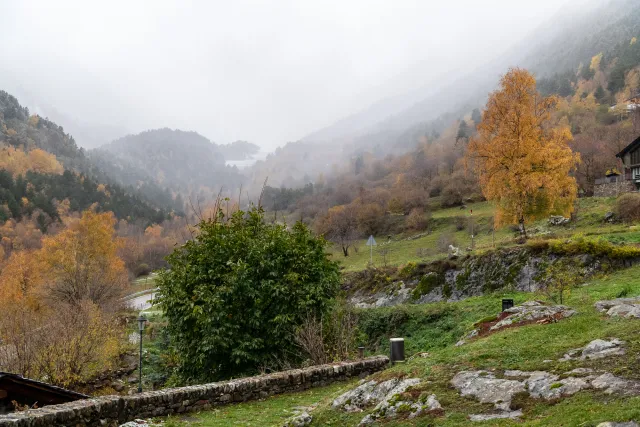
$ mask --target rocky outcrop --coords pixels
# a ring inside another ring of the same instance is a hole
[[[418,264],[409,277],[404,277],[403,281],[377,282],[376,292],[371,292],[371,287],[361,283],[350,297],[351,302],[361,308],[381,307],[409,303],[427,303],[447,300],[452,301],[480,295],[505,288],[528,292],[532,292],[539,289],[549,266],[557,262],[566,262],[578,274],[586,280],[605,268],[625,267],[636,261],[610,260],[587,254],[581,254],[562,257],[526,247],[518,247],[499,250],[476,256],[456,255],[454,259]]]
[[[578,314],[575,310],[563,305],[547,305],[539,301],[529,301],[519,305],[507,309],[495,317],[476,323],[476,329],[473,330],[455,344],[455,346],[465,345],[468,340],[481,335],[483,336],[500,330],[505,328],[532,323],[551,323]]]
[[[599,359],[614,356],[624,355],[626,351],[624,347],[625,342],[615,338],[609,340],[597,339],[590,342],[584,347],[570,350],[558,361],[566,361],[578,359],[582,360],[593,359]]]
[[[423,393],[416,399],[408,398],[403,395],[408,389],[417,385],[422,381],[418,378],[402,379],[395,378],[382,382],[370,381],[364,382],[354,389],[343,394],[334,400],[331,406],[335,409],[350,412],[361,412],[369,407],[375,405],[373,411],[362,419],[359,425],[363,426],[371,424],[378,420],[393,418],[402,413],[409,418],[413,418],[427,412],[440,411],[442,408],[435,395]]]
[[[604,422],[597,425],[596,427],[640,427],[639,423],[638,425],[635,421],[632,421],[628,422]]]
[[[553,321],[573,316],[578,312],[563,305],[547,305],[537,301],[529,301],[517,306],[511,307],[502,313],[508,313],[508,316],[501,320],[489,329],[495,331],[515,324],[526,323],[546,319]]]
[[[594,305],[599,312],[604,313],[608,316],[615,317],[640,318],[640,297],[636,297],[634,298],[621,298],[610,300],[597,301]]]
[[[552,226],[561,226],[566,225],[570,223],[571,219],[561,216],[550,216],[548,220],[548,224]]]
[[[607,372],[597,374],[589,368],[578,368],[560,375],[543,371],[528,372],[524,371],[505,371],[502,378],[497,378],[495,373],[487,371],[464,371],[455,375],[451,382],[452,386],[458,390],[461,396],[471,396],[480,402],[493,404],[497,412],[486,414],[470,415],[470,421],[482,421],[501,418],[517,418],[523,413],[511,407],[511,402],[518,393],[525,393],[535,399],[553,400],[570,396],[582,390],[589,389],[601,390],[608,394],[616,394],[630,396],[640,395],[640,382],[619,377]]]

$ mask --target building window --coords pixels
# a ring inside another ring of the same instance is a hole
[[[640,164],[640,149],[637,149],[631,153],[631,165],[633,165]]]
[[[640,180],[640,167],[634,167],[632,171],[632,179],[635,180]]]

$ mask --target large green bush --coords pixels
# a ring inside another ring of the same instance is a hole
[[[277,368],[300,357],[293,338],[294,331],[309,315],[318,316],[326,313],[339,289],[339,274],[337,264],[327,258],[325,240],[313,236],[301,222],[289,229],[284,225],[264,223],[262,208],[253,208],[247,212],[238,211],[227,219],[221,213],[215,218],[200,222],[196,237],[175,251],[167,258],[170,268],[161,272],[158,279],[159,299],[169,323],[168,329],[178,353],[180,374],[185,381],[207,381],[255,373],[262,368]]]

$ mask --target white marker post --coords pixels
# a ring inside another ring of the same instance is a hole
[[[370,262],[372,265],[372,250],[373,246],[376,246],[377,244],[372,234],[370,236],[366,244],[368,246],[370,246]]]

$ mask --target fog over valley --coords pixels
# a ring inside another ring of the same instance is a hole
[[[80,1],[0,1],[0,36],[3,41],[0,77],[4,89],[17,96],[31,110],[59,122],[74,135],[79,146],[92,148],[127,134],[165,127],[198,132],[219,144],[245,139],[269,151],[290,141],[295,141],[388,97],[382,116],[396,113],[500,55],[556,13],[565,1],[541,0],[534,5],[500,0],[447,2],[397,1],[262,2],[258,1],[215,2],[197,1],[111,2],[99,4]]]

